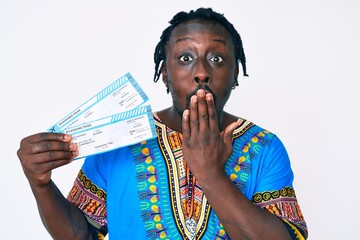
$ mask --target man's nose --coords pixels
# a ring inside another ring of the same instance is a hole
[[[197,84],[208,84],[210,80],[210,71],[209,67],[205,61],[199,61],[195,64],[194,75],[194,79]]]

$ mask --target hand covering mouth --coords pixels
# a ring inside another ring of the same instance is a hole
[[[186,100],[186,104],[185,109],[189,109],[190,104],[190,100],[193,95],[197,95],[196,94],[199,89],[203,89],[207,95],[207,93],[211,93],[213,96],[215,107],[216,105],[216,96],[212,90],[207,86],[209,85],[198,85],[194,90],[187,95]]]

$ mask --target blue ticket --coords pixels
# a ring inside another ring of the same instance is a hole
[[[86,123],[68,128],[63,131],[64,133],[72,135],[72,141],[78,145],[79,154],[76,159],[112,150],[147,140],[157,136],[153,115],[150,105],[139,107],[129,111],[124,112]]]
[[[48,129],[49,132],[62,132],[68,128],[108,116],[133,109],[138,107],[145,103],[148,99],[147,96],[140,86],[135,80],[130,73],[128,73],[121,77],[91,98],[83,104],[78,107]]]

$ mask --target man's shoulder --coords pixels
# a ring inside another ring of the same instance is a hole
[[[244,118],[238,117],[238,121],[239,125],[234,131],[233,134],[233,138],[247,142],[251,141],[255,141],[259,139],[269,139],[274,138],[275,134],[264,128],[249,120]]]
[[[248,119],[240,117],[239,118],[238,116],[237,121],[239,124],[239,126],[235,129],[234,134],[243,132],[244,133],[250,131],[250,132],[263,131],[267,133],[271,133],[272,134],[270,131],[265,128],[264,128],[256,123]]]

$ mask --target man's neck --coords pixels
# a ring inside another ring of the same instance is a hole
[[[171,107],[167,108],[157,112],[157,114],[161,121],[162,122],[167,126],[172,129],[178,132],[182,133],[181,124],[181,118],[180,116],[174,107]]]
[[[181,133],[182,133],[181,123],[182,121],[182,116],[180,116],[178,112],[175,108],[176,107],[170,107],[168,108],[167,108],[157,112],[157,114],[161,121],[162,122],[167,126],[172,129]],[[220,116],[218,116],[219,126],[219,130],[222,131],[230,124],[233,122],[238,120],[238,118],[232,115],[225,112],[222,112]]]

